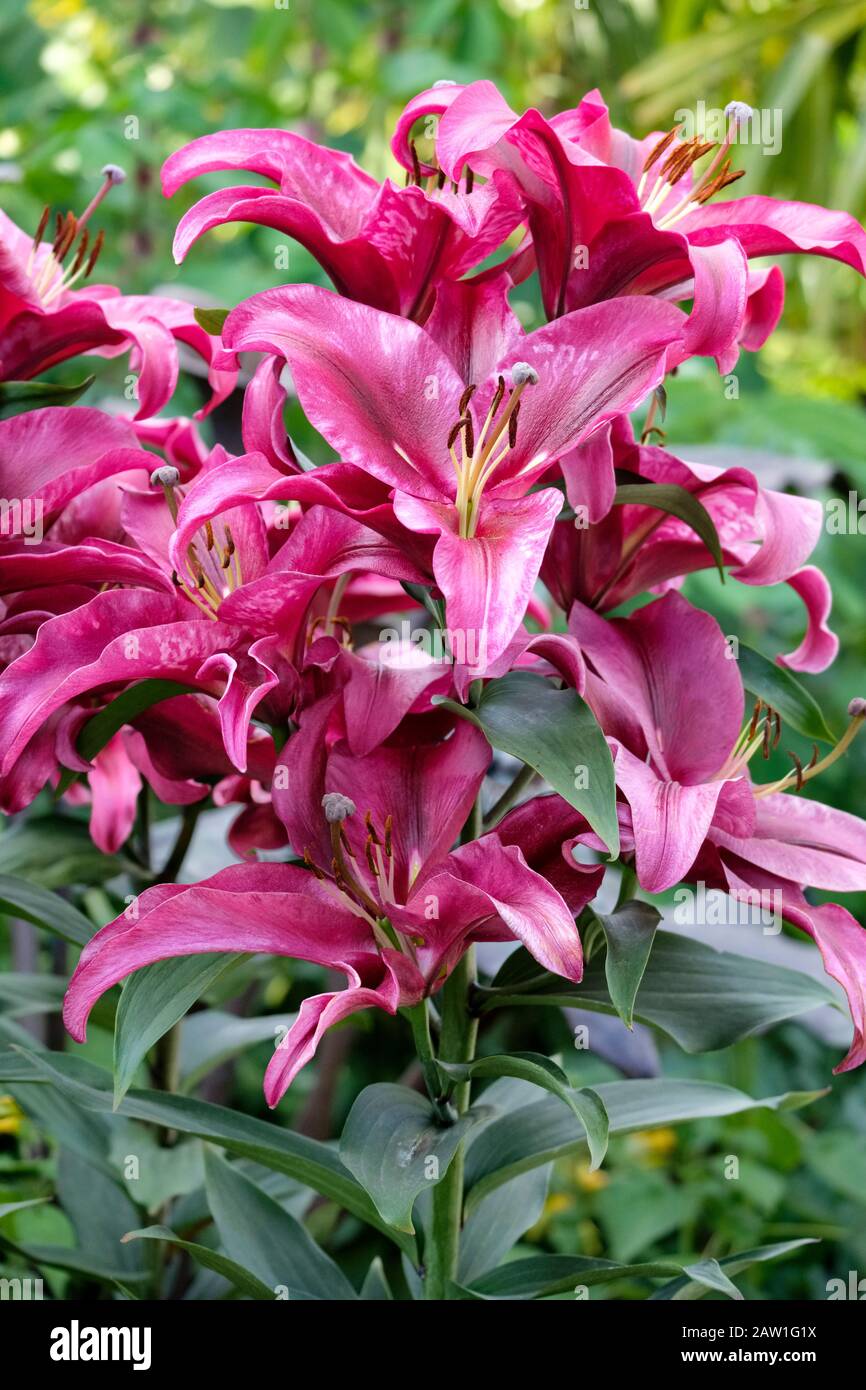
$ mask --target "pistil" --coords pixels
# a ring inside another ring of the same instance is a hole
[[[34,282],[34,288],[46,307],[81,279],[85,279],[92,273],[104,243],[104,232],[99,232],[90,250],[89,233],[84,226],[112,187],[125,181],[126,174],[118,165],[106,165],[101,172],[105,181],[79,217],[68,211],[64,218],[59,212],[56,216],[54,240]],[[45,207],[35,234],[27,265],[27,273],[31,275],[36,255],[42,242],[42,237],[50,217],[50,207]],[[77,240],[78,247],[70,267],[64,272],[62,263]]]
[[[539,376],[533,366],[520,361],[511,368],[512,388],[506,397],[506,382],[500,375],[488,412],[476,439],[469,403],[477,387],[470,385],[463,394],[458,405],[459,418],[449,432],[447,446],[455,471],[457,482],[456,504],[459,517],[459,535],[465,539],[473,537],[477,527],[480,501],[485,487],[505,457],[516,446],[518,417],[521,396],[527,385],[536,384]],[[460,458],[455,450],[458,440],[462,441]]]

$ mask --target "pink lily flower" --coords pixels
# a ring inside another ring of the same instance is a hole
[[[467,169],[487,178],[500,170],[515,181],[526,203],[532,243],[516,255],[512,269],[515,279],[528,272],[535,256],[549,318],[621,294],[656,294],[695,301],[685,338],[687,352],[713,355],[724,372],[732,369],[740,342],[751,349],[760,346],[780,315],[783,286],[779,272],[750,277],[749,258],[798,251],[835,258],[866,274],[866,233],[850,214],[758,196],[710,204],[715,195],[741,176],[731,168],[730,150],[751,112],[739,102],[728,106],[728,132],[718,148],[699,139],[679,140],[679,127],[637,141],[612,126],[599,92],[590,92],[577,107],[547,120],[536,110],[514,113],[491,82],[481,81],[449,94],[436,133],[437,161],[448,177],[464,176]],[[440,91],[411,103],[413,121],[442,102]],[[702,175],[694,177],[695,162],[714,151]],[[402,140],[394,149],[405,164]]]
[[[80,286],[92,273],[102,245],[103,233],[90,240],[90,218],[112,185],[126,177],[116,165],[104,168],[104,184],[80,217],[58,214],[51,241],[42,241],[51,213],[47,207],[34,236],[26,234],[0,211],[0,380],[30,380],[56,364],[85,353],[109,357],[132,351],[131,366],[137,377],[137,417],[155,416],[173,395],[178,375],[177,342],[184,342],[206,361],[212,394],[209,410],[231,393],[237,378],[236,364],[222,352],[221,345],[198,325],[191,304],[165,297],[125,296],[109,285]]]
[[[400,189],[388,179],[382,184],[358,167],[350,155],[327,149],[286,130],[227,130],[192,141],[167,159],[162,172],[163,191],[169,199],[186,181],[217,170],[244,169],[273,180],[279,188],[247,187],[222,189],[208,194],[182,217],[174,239],[174,258],[179,264],[202,233],[229,222],[255,222],[298,240],[324,268],[339,294],[422,322],[429,312],[440,280],[459,279],[498,247],[523,216],[523,203],[511,181],[497,177],[473,189],[471,178],[447,188],[445,179],[432,174],[424,188],[416,159],[412,185]]]
[[[581,978],[582,956],[572,913],[556,889],[528,865],[520,849],[492,834],[451,851],[484,777],[491,753],[479,731],[462,722],[446,740],[384,746],[364,758],[353,757],[341,740],[331,744],[328,730],[336,702],[333,696],[307,712],[288,759],[277,767],[274,798],[294,849],[304,855],[308,868],[278,864],[239,865],[191,888],[157,887],[141,895],[135,921],[123,915],[99,932],[84,950],[67,992],[63,1019],[74,1038],[82,1041],[92,1004],[114,983],[154,960],[202,951],[261,951],[313,961],[344,973],[348,988],[305,999],[294,1025],[275,1052],[265,1075],[265,1096],[275,1106],[300,1068],[312,1057],[325,1030],[359,1009],[378,1006],[390,1014],[437,991],[472,940],[522,940],[540,962],[573,980]]]
[[[566,493],[577,519],[558,521],[553,529],[540,576],[566,614],[575,600],[604,613],[637,595],[678,585],[684,575],[715,564],[708,549],[688,524],[646,505],[612,506],[616,483],[615,468],[655,483],[679,485],[699,499],[713,519],[730,576],[743,583],[760,586],[786,582],[806,606],[807,633],[795,652],[777,657],[778,663],[799,671],[820,672],[832,663],[838,651],[838,640],[827,624],[833,595],[823,573],[807,562],[822,532],[823,510],[819,501],[762,488],[753,473],[742,467],[724,469],[682,461],[663,448],[636,444],[629,421],[623,416],[595,434],[560,462]]]
[[[523,337],[506,301],[507,278],[499,276],[479,287],[452,286],[441,295],[426,327],[308,285],[272,290],[244,302],[228,316],[223,335],[228,349],[274,353],[289,363],[304,412],[346,463],[363,470],[390,490],[393,514],[406,531],[433,538],[432,574],[446,601],[448,628],[484,646],[484,661],[460,664],[458,689],[502,654],[524,616],[561,498],[555,490],[532,491],[533,485],[561,457],[612,416],[635,405],[664,377],[668,352],[680,339],[682,315],[672,306],[647,298],[596,305]]]
[[[674,592],[623,619],[607,620],[580,604],[573,605],[568,623],[587,663],[586,697],[608,737],[614,757],[616,782],[631,809],[637,875],[643,888],[652,893],[664,891],[685,877],[716,817],[743,816],[748,830],[753,814],[749,787],[733,754],[743,722],[744,694],[739,672],[715,618],[692,607]]]

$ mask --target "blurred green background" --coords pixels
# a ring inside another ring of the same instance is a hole
[[[783,140],[777,156],[746,147],[742,188],[866,212],[866,3],[788,3],[784,0],[590,0],[586,8],[564,0],[424,0],[417,4],[347,0],[166,0],[151,4],[125,0],[5,0],[0,21],[0,206],[22,226],[34,229],[44,204],[79,210],[89,201],[104,162],[120,162],[130,175],[99,212],[108,236],[100,278],[116,280],[127,293],[165,288],[203,304],[230,305],[287,277],[273,268],[277,234],[263,228],[223,227],[203,238],[181,269],[172,264],[171,237],[181,212],[221,179],[201,180],[166,204],[159,190],[159,165],[176,147],[204,132],[231,126],[286,126],[351,152],[379,177],[395,171],[387,148],[391,127],[405,100],[437,79],[494,78],[515,109],[535,105],[547,113],[575,104],[586,90],[599,85],[618,123],[638,135],[669,126],[678,107],[722,107],[733,98],[783,112]],[[866,1081],[852,1073],[815,1107],[790,1115],[763,1113],[617,1140],[602,1175],[572,1163],[559,1166],[547,1205],[525,1246],[627,1259],[694,1250],[712,1254],[803,1234],[823,1240],[795,1259],[743,1278],[748,1297],[824,1298],[826,1278],[866,1269]],[[866,494],[865,285],[848,268],[806,257],[787,260],[788,300],[782,326],[758,358],[744,354],[736,370],[738,391],[733,400],[709,363],[691,363],[670,385],[666,428],[672,449],[724,448],[727,463],[751,466],[772,484],[824,498]],[[796,1025],[714,1056],[687,1059],[670,1044],[662,1047],[663,1071],[727,1080],[757,1094],[826,1085],[839,1053]],[[839,733],[849,698],[866,692],[863,536],[824,534],[816,560],[831,577],[842,652],[831,672],[808,681]],[[769,655],[797,645],[800,605],[790,593],[723,586],[709,573],[689,580],[687,594]],[[52,1152],[31,1122],[0,1102],[0,1203],[46,1190]],[[336,1124],[361,1085],[400,1070],[387,1020],[363,1018],[363,1037],[339,1079],[333,1103]],[[864,812],[866,739],[821,779],[820,797],[848,810]],[[280,965],[273,977],[248,985],[249,1012],[293,1007],[310,986],[305,969]],[[271,1045],[265,1041],[239,1059],[230,1100],[252,1113],[264,1113],[259,1079]],[[17,1216],[20,1239],[64,1241],[70,1236],[56,1207]],[[302,1111],[316,1072],[304,1071],[281,1118],[290,1121]],[[508,1044],[567,1048],[569,1032],[551,1023],[550,1037],[508,1037]],[[290,278],[325,281],[312,260],[293,247]],[[600,1060],[571,1060],[582,1084],[616,1073]],[[740,1182],[724,1179],[724,1159],[733,1148],[744,1157]],[[107,363],[94,399],[116,390],[118,368]],[[190,383],[178,404],[192,411],[202,398],[198,383]],[[95,1028],[96,1046],[110,1056],[110,1036]],[[529,295],[520,310],[529,323],[536,311]],[[848,903],[866,921],[866,901]],[[316,449],[295,417],[303,446]]]

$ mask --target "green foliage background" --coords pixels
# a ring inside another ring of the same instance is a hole
[[[44,204],[79,210],[90,198],[104,162],[120,162],[131,176],[99,213],[108,236],[101,273],[131,293],[166,288],[203,304],[230,305],[287,277],[273,268],[276,233],[261,228],[221,227],[196,246],[182,269],[171,261],[171,236],[182,211],[220,179],[203,180],[166,205],[159,190],[159,165],[176,147],[200,134],[225,127],[285,125],[351,152],[376,175],[390,173],[389,131],[406,98],[439,78],[494,78],[516,109],[535,104],[547,113],[574,104],[588,88],[600,86],[618,123],[637,133],[670,126],[677,107],[722,106],[733,97],[783,112],[783,148],[774,158],[746,148],[744,188],[866,212],[866,3],[771,0],[590,0],[586,7],[563,0],[248,0],[31,0],[6,0],[0,18],[0,204],[17,223],[34,229]],[[544,1215],[524,1246],[626,1259],[697,1250],[712,1254],[806,1234],[823,1238],[797,1259],[743,1278],[751,1297],[824,1298],[826,1278],[866,1267],[866,1082],[856,1073],[836,1081],[832,1095],[803,1113],[762,1113],[616,1140],[601,1178],[575,1163],[560,1164]],[[739,394],[732,400],[707,364],[692,364],[670,385],[667,424],[670,447],[725,445],[730,463],[771,464],[786,485],[828,497],[865,493],[866,290],[848,268],[804,258],[787,264],[788,302],[782,326],[758,360],[745,355],[737,369]],[[793,1024],[712,1057],[690,1058],[663,1044],[664,1072],[725,1080],[758,1094],[824,1085],[839,1054]],[[816,560],[831,576],[842,654],[831,671],[810,683],[838,732],[850,697],[866,693],[863,537],[826,534]],[[799,641],[800,611],[792,595],[725,585],[709,574],[689,580],[686,593],[719,616],[725,629],[773,654]],[[52,1151],[39,1128],[10,1109],[0,1120],[0,1203],[42,1195],[53,1178]],[[363,1016],[364,1037],[338,1080],[333,1110],[339,1120],[362,1084],[397,1074],[410,1057],[395,1056],[391,1024]],[[250,979],[252,1013],[291,1007],[310,986],[307,969],[280,963],[268,981]],[[821,798],[863,814],[866,739],[822,780]],[[3,1228],[22,1241],[71,1242],[67,1221],[55,1207],[24,1210]],[[262,1114],[260,1078],[270,1043],[246,1051],[236,1064],[232,1104]],[[565,1025],[546,1018],[542,1038],[520,1020],[496,1044],[567,1049]],[[569,1066],[580,1085],[617,1075],[607,1065],[572,1052]],[[323,280],[317,266],[293,247],[288,278]],[[307,1069],[283,1115],[290,1122],[302,1110],[316,1073]],[[117,391],[119,369],[108,363],[87,403]],[[110,1064],[110,1033],[96,1026],[90,1056]],[[724,1157],[733,1151],[744,1156],[740,1182],[724,1179]],[[192,383],[180,405],[194,410],[199,394]],[[93,913],[114,911],[91,890]],[[75,1276],[55,1274],[57,1293]]]

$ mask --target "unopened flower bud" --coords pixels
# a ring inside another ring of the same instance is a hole
[[[125,170],[121,166],[111,163],[107,163],[101,170],[101,175],[109,181],[113,185],[124,183],[127,177]]]
[[[322,798],[322,805],[326,820],[330,824],[339,823],[356,812],[356,807],[350,798],[340,793],[334,792],[328,792]]]
[[[866,717],[866,698],[860,697],[856,697],[849,703],[847,712],[850,718],[861,718]]]
[[[539,379],[537,371],[529,363],[523,362],[516,362],[511,369],[511,375],[512,381],[515,387],[527,384],[536,385]]]
[[[176,467],[169,465],[162,465],[154,470],[151,474],[150,481],[152,486],[162,485],[164,487],[174,487],[178,484],[180,477],[179,471]]]

